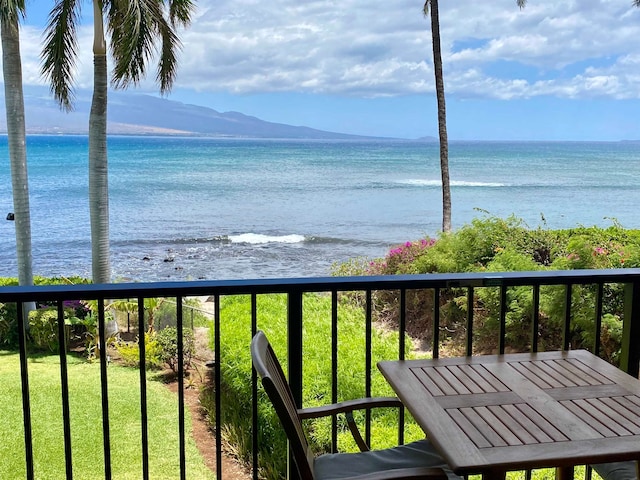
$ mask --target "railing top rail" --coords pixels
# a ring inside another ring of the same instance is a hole
[[[155,297],[162,296],[195,296],[261,293],[283,293],[295,291],[314,292],[333,291],[435,288],[536,285],[611,283],[630,283],[640,281],[640,268],[627,269],[546,271],[504,272],[442,273],[434,274],[346,277],[282,278],[265,279],[215,280],[170,282],[24,286],[8,286],[0,287],[0,302],[59,300],[69,299],[71,294],[76,299]]]

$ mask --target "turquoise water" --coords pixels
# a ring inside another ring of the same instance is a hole
[[[441,224],[441,200],[438,146],[434,143],[391,141],[305,141],[148,137],[109,137],[112,265],[115,280],[159,280],[290,277],[327,275],[333,262],[357,256],[380,257],[394,244],[436,234]],[[610,225],[614,219],[629,228],[640,228],[640,144],[567,142],[541,143],[451,142],[450,161],[454,226],[460,226],[485,212],[498,216],[517,215],[533,227],[540,225],[542,214],[551,229],[583,225]],[[90,275],[90,241],[87,193],[87,138],[79,136],[32,136],[28,138],[34,269],[40,275]],[[16,276],[14,224],[2,219],[13,209],[6,137],[0,139],[0,276]]]

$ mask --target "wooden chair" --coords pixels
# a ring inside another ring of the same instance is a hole
[[[598,464],[591,465],[594,470],[605,480],[635,480],[639,478],[638,471],[638,462],[634,461],[624,461],[622,462],[617,462]]]
[[[410,480],[421,478],[437,480],[456,479],[462,478],[452,473],[443,459],[427,439],[384,450],[370,451],[362,438],[353,419],[352,411],[362,409],[370,409],[376,407],[403,406],[397,398],[368,398],[343,402],[319,407],[298,409],[283,371],[264,333],[259,331],[252,340],[251,349],[253,364],[272,403],[286,433],[297,469],[302,480],[347,480],[371,480],[402,479]],[[326,454],[314,457],[307,442],[302,425],[302,419],[316,418],[339,413],[346,414],[349,427],[362,452],[356,453],[346,453]]]

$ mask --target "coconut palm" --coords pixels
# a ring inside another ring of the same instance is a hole
[[[517,2],[517,4],[521,9],[524,8],[527,2],[527,0],[516,0]],[[640,3],[640,0],[635,0],[639,3]]]
[[[195,3],[189,0],[92,0],[94,19],[94,86],[89,123],[89,195],[92,249],[92,276],[94,283],[108,283],[111,279],[109,247],[109,216],[107,138],[107,94],[108,88],[107,41],[114,64],[111,76],[112,85],[117,88],[125,88],[132,84],[138,84],[145,74],[150,59],[156,54],[158,59],[156,79],[159,84],[161,93],[166,94],[171,88],[177,72],[177,50],[181,47],[176,28],[188,26]],[[77,54],[77,37],[76,32],[80,17],[82,0],[57,0],[50,14],[45,33],[45,43],[42,55],[42,73],[50,81],[52,93],[63,109],[69,111],[73,104],[73,77]],[[108,36],[105,34],[105,22]]]
[[[440,148],[440,161],[442,185],[443,211],[442,228],[443,232],[447,232],[451,231],[451,195],[448,160],[448,142],[446,122],[446,112],[444,86],[442,62],[441,54],[438,0],[426,0],[424,4],[423,11],[425,16],[430,15],[431,23],[434,68],[438,115],[439,142]]]
[[[0,0],[0,33],[2,50],[6,119],[13,194],[16,246],[19,285],[33,285],[30,211],[26,151],[25,114],[22,81],[22,73],[19,36],[19,19],[25,15],[25,5],[24,0]]]

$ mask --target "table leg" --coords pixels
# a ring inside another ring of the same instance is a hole
[[[568,467],[557,467],[556,470],[556,480],[573,480],[574,476],[574,469],[573,465]]]

